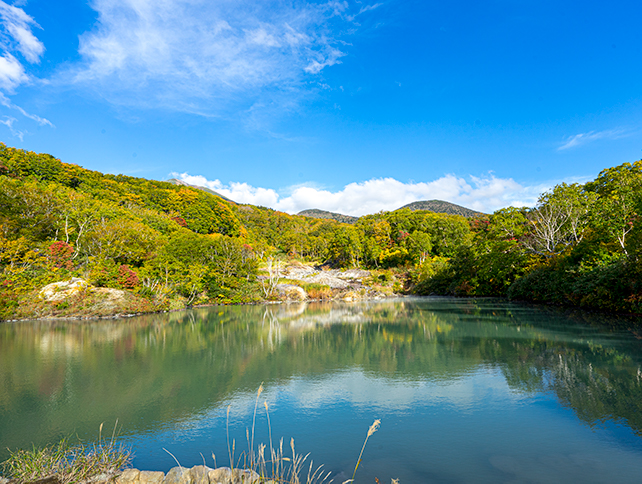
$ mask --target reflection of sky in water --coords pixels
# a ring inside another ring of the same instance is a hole
[[[293,436],[300,453],[311,452],[315,462],[322,462],[341,479],[349,477],[369,425],[376,417],[382,420],[381,429],[369,439],[357,482],[374,482],[374,476],[387,483],[392,476],[404,482],[486,482],[563,483],[574,482],[597,483],[638,483],[642,470],[642,443],[627,427],[615,424],[594,428],[580,424],[572,411],[561,406],[551,393],[528,394],[509,388],[500,369],[482,365],[449,381],[435,380],[411,381],[383,378],[354,369],[314,378],[294,377],[279,385],[266,388],[259,400],[255,441],[268,443],[267,426],[263,401],[268,401],[273,433],[276,439],[284,437],[286,445]],[[202,464],[201,452],[210,466],[213,452],[219,465],[228,465],[225,406],[214,408],[188,419],[179,420],[146,438],[142,445],[137,435],[129,438],[136,448],[136,466],[167,469],[175,465],[174,459],[161,450],[166,447],[184,465]],[[230,434],[236,442],[236,455],[247,449],[246,430],[251,425],[256,393],[235,393],[226,403],[231,405]]]
[[[255,441],[268,443],[267,423],[263,402],[268,401],[274,438],[294,438],[299,452],[311,452],[313,458],[338,476],[335,483],[349,478],[369,426],[376,417],[382,420],[381,429],[369,440],[357,482],[388,482],[395,476],[403,483],[450,482],[638,482],[642,471],[642,440],[629,428],[642,429],[642,390],[639,376],[640,344],[625,332],[604,330],[590,324],[572,324],[563,316],[499,302],[428,298],[349,304],[293,305],[213,308],[109,322],[20,324],[0,327],[0,446],[28,446],[35,436],[46,442],[68,434],[91,439],[102,421],[108,427],[119,417],[125,441],[134,447],[137,467],[165,471],[177,464],[165,448],[184,465],[209,464],[227,465],[226,412],[230,404],[230,434],[236,443],[236,456],[246,448],[246,428],[251,426],[258,385],[263,380],[267,385],[258,403]]]

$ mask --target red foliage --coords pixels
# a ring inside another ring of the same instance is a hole
[[[137,273],[130,269],[128,265],[121,265],[119,268],[119,272],[118,281],[121,287],[128,289],[133,289],[141,283],[139,279]]]
[[[49,259],[55,267],[62,268],[70,270],[73,269],[73,264],[71,259],[74,251],[72,246],[65,242],[60,241],[56,241],[51,244],[49,248]]]
[[[171,219],[183,227],[187,228],[187,222],[182,217],[176,216]]]

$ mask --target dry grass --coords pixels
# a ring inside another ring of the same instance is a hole
[[[259,477],[259,482],[270,482],[282,484],[321,484],[334,482],[330,478],[331,472],[323,470],[323,464],[315,467],[312,460],[308,460],[310,454],[303,455],[296,452],[294,439],[290,439],[289,452],[284,451],[284,445],[282,437],[277,448],[273,444],[268,401],[263,401],[268,425],[269,447],[261,442],[255,451],[254,440],[256,417],[260,396],[263,391],[262,383],[257,392],[251,430],[246,430],[248,445],[248,452],[242,454],[236,463],[240,467],[251,470],[257,473]],[[368,440],[378,429],[381,422],[377,419],[369,428],[351,478],[341,484],[346,484],[354,482],[355,476],[360,464]],[[235,440],[230,445],[229,434],[229,420],[230,406],[227,410],[227,432],[228,450],[231,468],[234,467]]]
[[[81,442],[72,446],[67,439],[62,439],[59,443],[39,449],[10,451],[10,457],[2,464],[7,475],[21,482],[37,480],[55,476],[60,484],[70,484],[79,483],[101,474],[112,476],[129,464],[131,460],[131,452],[116,443],[116,426],[110,440],[102,440],[102,423],[98,442],[91,445],[87,445]]]
[[[307,292],[308,296],[312,299],[327,300],[332,299],[333,295],[333,292],[331,287],[327,285],[316,283],[304,283],[299,285]]]

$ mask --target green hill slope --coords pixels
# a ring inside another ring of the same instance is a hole
[[[186,186],[204,191],[232,203],[237,203],[232,200],[209,188],[201,186],[193,185],[187,183],[183,181],[173,178],[169,178],[166,182],[181,186]]]
[[[481,215],[484,213],[479,212],[448,202],[440,200],[430,200],[426,201],[421,201],[413,202],[400,208],[407,208],[413,211],[420,210],[425,210],[437,213],[442,213],[456,215],[461,215],[467,217],[472,217]]]
[[[358,219],[358,217],[351,216],[332,212],[316,209],[309,209],[300,212],[296,215],[314,218],[323,219],[334,220],[343,223],[347,223],[351,224],[355,223]]]

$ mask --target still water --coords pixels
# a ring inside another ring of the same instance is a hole
[[[369,426],[378,417],[382,428],[369,439],[356,482],[373,483],[376,476],[383,484],[397,477],[401,483],[633,483],[642,481],[642,332],[635,329],[635,320],[527,307],[501,301],[439,298],[418,298],[368,302],[208,308],[115,321],[73,322],[29,322],[0,324],[0,460],[6,459],[7,450],[46,444],[69,435],[96,440],[101,422],[110,429],[117,421],[121,440],[134,450],[136,468],[166,471],[177,464],[168,451],[183,465],[229,465],[226,431],[228,405],[230,438],[235,442],[236,456],[247,447],[246,428],[251,428],[258,387],[265,385],[258,404],[255,441],[269,443],[264,400],[268,403],[273,440],[294,438],[297,449],[334,474],[337,483],[350,477]]]

